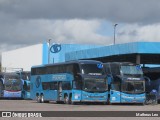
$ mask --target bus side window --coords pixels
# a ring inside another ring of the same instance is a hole
[[[28,83],[25,81],[24,81],[23,89],[26,91],[30,91],[30,83],[26,84]]]
[[[74,75],[78,73],[80,73],[80,69],[78,64],[74,64],[74,66],[73,71]]]
[[[69,81],[65,82],[62,82],[62,89],[65,90],[71,90],[71,85]]]
[[[70,65],[66,65],[65,68],[65,72],[68,73],[73,74],[73,65],[72,64]]]
[[[119,65],[115,64],[112,64],[111,67],[111,73],[114,75],[120,75],[120,70]]]
[[[27,84],[25,80],[24,82],[23,88],[26,92],[27,90]]]
[[[108,74],[112,74],[111,73],[110,65],[108,64],[106,64],[105,68],[105,72]]]
[[[50,82],[50,89],[53,90],[57,90],[58,88],[57,82]]]
[[[82,87],[82,82],[77,80],[73,80],[73,84],[72,85],[73,89],[81,90],[82,89],[81,85]]]
[[[49,82],[42,82],[42,86],[43,90],[47,90],[51,88],[50,87]]]

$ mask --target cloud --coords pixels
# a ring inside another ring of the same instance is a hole
[[[50,25],[51,27],[52,21],[44,20],[19,20],[17,21],[13,21],[9,23],[8,22],[1,25],[2,28],[1,29],[0,36],[1,40],[1,44],[19,44],[34,44],[41,41],[45,39],[49,39],[46,37],[50,37],[52,33],[50,32],[52,31]]]
[[[106,35],[102,34],[97,30],[101,29],[103,22],[118,23],[116,37],[116,43],[132,42],[137,41],[159,41],[159,29],[158,29],[160,21],[160,0],[136,0],[132,1],[126,0],[0,0],[0,43],[1,41],[0,51],[8,50],[14,48],[39,43],[51,39],[55,42],[66,43],[97,44],[101,44],[105,45],[113,43],[113,35]],[[124,26],[120,26],[120,24],[124,24]],[[114,31],[110,26],[111,30],[109,31]],[[105,28],[102,29],[105,30]]]
[[[72,20],[61,20],[55,21],[54,26],[53,24],[54,28],[53,32],[54,36],[54,38],[59,41],[57,42],[66,43],[72,43],[89,44],[106,44],[111,42],[109,37],[98,34],[97,31],[100,28],[101,22],[100,20],[86,20],[74,19]]]
[[[46,41],[48,41],[48,39],[52,39],[52,42],[67,43],[94,44],[99,44],[110,43],[110,39],[109,37],[98,34],[97,31],[100,27],[101,23],[101,20],[84,20],[80,19],[64,20],[51,20],[41,19],[37,20],[34,19],[30,20],[21,20],[9,22],[5,22],[2,26],[3,28],[0,33],[1,43],[2,48],[8,44],[7,50],[9,47],[10,49],[15,48],[22,45],[22,46],[34,44]]]
[[[148,24],[152,23],[159,22],[160,16],[160,1],[158,0],[136,0],[132,1],[126,0],[77,0],[18,0],[14,1],[8,0],[3,0],[0,4],[0,11],[6,14],[12,15],[18,18],[23,19],[76,19],[74,18],[83,19],[94,19],[92,18],[106,19],[109,21],[117,22],[122,23],[120,22],[129,23],[135,23]]]
[[[138,42],[142,41],[153,42],[160,42],[160,28],[159,30],[160,26],[160,23],[155,24],[142,26],[137,24],[130,24],[126,25],[118,30],[117,33],[117,42],[120,43],[133,42],[137,42],[138,40]]]

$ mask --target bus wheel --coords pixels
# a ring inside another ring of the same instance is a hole
[[[37,103],[41,103],[41,100],[39,95],[37,95],[36,98]]]
[[[44,103],[44,96],[42,94],[40,97],[40,102],[43,103]]]
[[[69,99],[68,95],[65,95],[64,99],[64,103],[67,104],[69,104]]]

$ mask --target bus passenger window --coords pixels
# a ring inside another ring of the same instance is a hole
[[[119,65],[113,64],[111,66],[111,73],[114,75],[120,75],[120,70]]]
[[[42,82],[42,86],[43,90],[46,90],[50,89],[49,82]]]
[[[50,82],[50,89],[53,90],[57,90],[58,88],[57,82]]]
[[[62,89],[65,90],[71,90],[71,86],[70,82],[62,82]]]
[[[74,80],[73,83],[73,89],[81,90],[82,88],[82,82],[77,80]]]

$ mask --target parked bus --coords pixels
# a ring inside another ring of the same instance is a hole
[[[72,61],[63,63],[51,64],[39,66],[33,66],[31,69],[31,99],[36,99],[38,103],[43,102],[55,101],[58,103],[63,102],[67,104],[73,104],[83,102],[101,102],[105,103],[107,102],[108,90],[108,83],[104,74],[103,67],[102,63],[98,61],[88,60],[78,60],[76,61]]]
[[[0,97],[3,98],[16,98],[25,99],[29,96],[26,95],[25,97],[23,93],[25,93],[25,91],[29,91],[30,83],[30,81],[25,80],[25,81],[21,79],[20,75],[15,72],[13,73],[1,73],[0,76]]]
[[[16,73],[19,74],[23,84],[22,89],[22,99],[30,99],[30,72],[28,71],[21,71]]]
[[[157,94],[156,95],[157,102],[160,102],[160,67],[154,67],[152,68],[148,67],[144,67],[143,70],[144,74],[146,77],[146,90],[147,94],[151,93],[152,90],[156,90]]]
[[[105,63],[104,65],[105,71],[106,69],[107,76],[109,83],[109,99],[108,97],[109,103],[140,103],[144,104],[145,102],[145,81],[143,77],[143,73],[141,68],[140,65],[135,64],[126,62],[111,62],[109,63]]]

